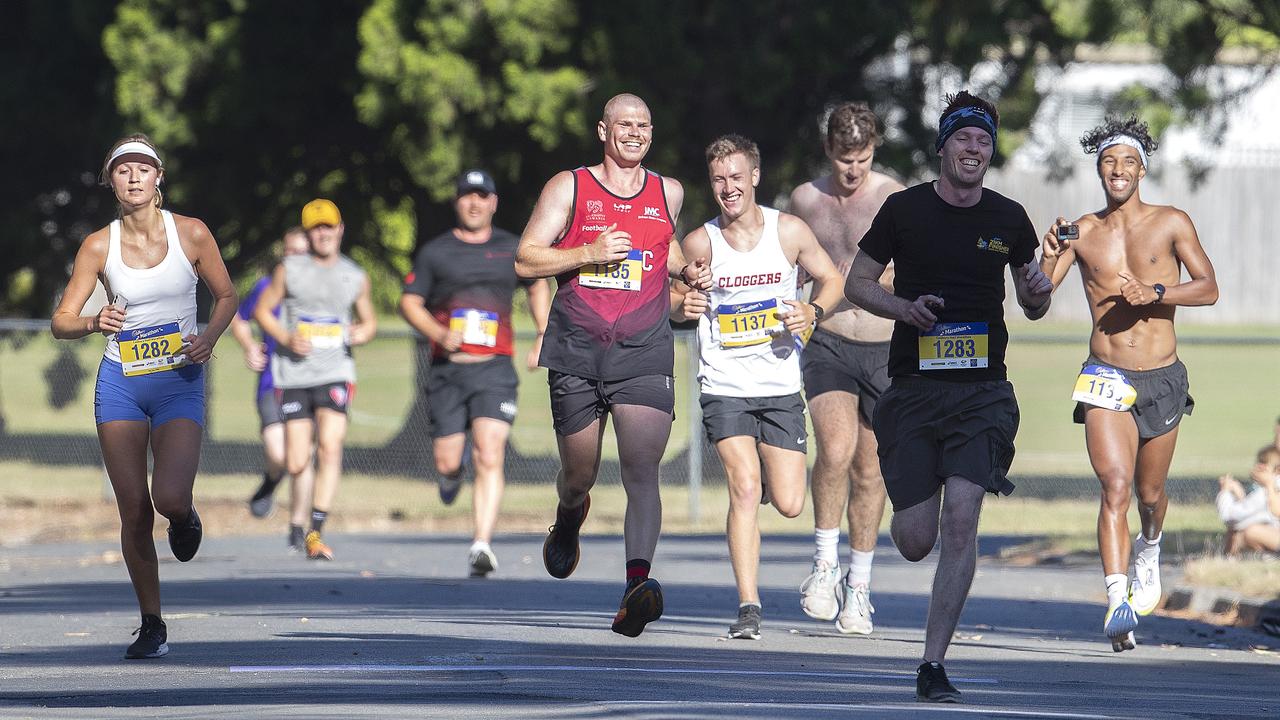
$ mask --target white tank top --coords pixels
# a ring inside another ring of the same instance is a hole
[[[182,249],[175,223],[170,212],[161,210],[167,241],[167,252],[162,261],[154,267],[143,269],[130,267],[123,262],[121,248],[121,222],[118,218],[109,225],[109,246],[104,268],[108,298],[113,303],[124,302],[127,315],[122,328],[128,332],[177,322],[181,336],[197,334],[196,299],[197,274]],[[113,334],[108,341],[104,355],[109,360],[120,362],[119,343]]]
[[[743,252],[734,249],[724,239],[717,218],[703,225],[710,239],[712,285],[709,311],[699,319],[698,336],[700,355],[699,383],[703,393],[735,397],[773,397],[793,394],[801,390],[802,382],[797,339],[784,329],[776,315],[791,309],[781,301],[796,297],[796,268],[783,253],[778,232],[779,211],[761,206],[764,224],[760,240],[752,250]]]

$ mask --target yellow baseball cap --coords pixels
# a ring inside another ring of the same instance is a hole
[[[318,198],[309,202],[302,208],[301,221],[303,227],[308,230],[320,225],[336,226],[342,223],[341,215],[336,205],[328,199]]]

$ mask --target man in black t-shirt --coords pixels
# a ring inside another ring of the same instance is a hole
[[[941,533],[942,545],[932,588],[923,660],[917,671],[917,700],[958,703],[961,694],[951,685],[941,664],[968,594],[976,564],[978,519],[985,492],[1008,494],[1014,488],[1007,478],[1019,416],[1012,386],[1007,382],[1004,360],[1008,336],[1003,317],[1004,267],[1010,267],[1019,302],[1028,318],[1035,320],[1047,313],[1052,285],[1034,261],[1039,238],[1023,207],[981,185],[994,152],[998,115],[991,104],[964,91],[947,99],[935,147],[941,159],[940,179],[889,195],[862,240],[845,285],[848,300],[874,313],[895,320],[889,359],[890,387],[878,401],[872,421],[886,489],[894,510],[890,532],[902,556],[913,562],[928,556]],[[892,295],[878,283],[889,262],[897,268]]]
[[[490,545],[504,486],[505,446],[516,411],[518,381],[513,365],[512,296],[518,286],[527,288],[530,311],[537,329],[537,339],[525,362],[531,370],[536,367],[552,294],[546,280],[522,281],[515,274],[514,259],[518,237],[491,224],[498,202],[493,178],[484,170],[470,170],[459,176],[454,207],[459,221],[455,228],[428,241],[417,254],[413,271],[406,279],[399,309],[407,322],[432,343],[432,360],[427,383],[428,409],[440,497],[446,505],[455,500],[461,486],[466,433],[470,429],[474,449],[475,483],[473,502],[475,532],[467,563],[472,577],[483,577],[497,568],[497,561]]]

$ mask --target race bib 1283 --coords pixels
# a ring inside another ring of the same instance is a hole
[[[988,325],[984,322],[968,322],[966,323],[936,323],[932,330],[920,333],[918,344],[920,370],[960,369],[983,368],[988,367]]]

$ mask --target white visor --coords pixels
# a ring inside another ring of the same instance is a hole
[[[1148,166],[1148,158],[1145,150],[1139,141],[1125,134],[1116,134],[1098,144],[1098,151],[1099,161],[1100,163],[1102,153],[1108,148],[1117,145],[1125,145],[1133,148],[1137,150],[1144,168]]]
[[[117,159],[127,155],[140,155],[153,159],[157,168],[163,168],[163,164],[157,153],[151,147],[144,143],[137,141],[131,141],[122,144],[113,152],[108,162],[108,167],[112,167],[115,163]]]

